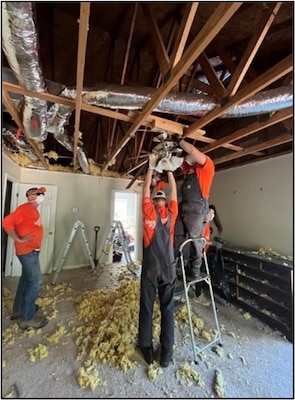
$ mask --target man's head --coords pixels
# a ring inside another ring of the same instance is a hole
[[[153,195],[152,198],[153,202],[158,204],[159,205],[165,205],[166,203],[166,196],[165,192],[161,190],[157,190]]]
[[[43,187],[38,188],[34,187],[27,190],[26,194],[26,198],[27,196],[29,202],[36,202],[39,204],[44,200],[44,196],[47,188]]]

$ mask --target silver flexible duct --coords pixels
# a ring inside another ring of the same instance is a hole
[[[32,3],[26,2],[2,2],[2,33],[3,50],[12,69],[20,84],[30,91],[41,92],[46,91],[46,86],[39,63],[38,51],[38,43],[33,16]],[[23,119],[25,130],[31,138],[43,142],[47,137],[48,132],[53,133],[56,140],[69,151],[73,150],[72,141],[65,131],[64,127],[67,123],[72,111],[71,107],[58,104],[54,104],[47,113],[47,102],[39,99],[25,96],[25,105]],[[85,103],[92,105],[115,109],[140,110],[151,98],[156,89],[152,88],[137,88],[118,85],[100,84],[93,90],[84,90],[81,97]],[[293,106],[293,86],[287,86],[256,94],[246,101],[231,108],[220,116],[224,118],[241,117],[267,113]],[[219,105],[212,97],[202,94],[172,92],[160,101],[155,111],[184,115],[202,116]],[[80,165],[85,173],[90,173],[86,155],[81,147],[77,147],[77,154]],[[72,99],[76,99],[76,90],[71,88],[65,88],[60,95]]]
[[[21,86],[31,91],[40,92],[45,92],[46,88],[39,63],[38,52],[38,40],[33,19],[32,3],[28,2],[2,2],[2,38],[3,50],[11,67],[15,74]],[[30,138],[39,141],[44,141],[47,137],[46,125],[47,103],[46,101],[35,98],[24,96],[25,100],[25,104],[23,112],[23,124],[26,131]]]
[[[13,153],[22,153],[34,162],[38,161],[38,157],[33,153],[29,144],[21,137],[20,136],[17,140],[16,137],[16,129],[10,128],[2,127],[2,138],[7,149]]]
[[[73,111],[73,109],[69,106],[64,105],[56,103],[52,105],[48,112],[48,124],[47,128],[48,132],[53,133],[55,139],[69,151],[72,152],[73,150],[72,138],[65,132],[65,126],[68,125],[69,119]],[[85,153],[83,149],[79,146],[77,146],[77,157],[80,165],[84,173],[89,174],[89,164]],[[64,97],[64,90],[59,94]]]
[[[150,100],[155,89],[150,89],[136,88],[117,85],[105,85],[101,84],[94,90],[86,90],[82,92],[82,98],[85,103],[92,105],[116,109],[138,110],[143,108],[146,103]],[[258,93],[247,100],[229,109],[220,116],[223,118],[232,118],[262,114],[280,110],[289,107],[293,105],[293,86],[285,86],[283,87],[274,89]],[[219,105],[214,99],[207,95],[203,95],[190,93],[182,93],[172,92],[159,102],[158,106],[153,110],[166,113],[173,113],[181,115],[189,115],[202,116]],[[75,89],[64,89],[64,96],[73,99],[77,98]]]

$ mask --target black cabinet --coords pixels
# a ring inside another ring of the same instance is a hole
[[[225,276],[228,282],[232,296],[232,301],[274,329],[281,331],[290,341],[293,341],[293,263],[286,260],[273,257],[260,256],[249,251],[240,250],[232,247],[223,246],[222,252]]]

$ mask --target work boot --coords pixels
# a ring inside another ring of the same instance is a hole
[[[187,277],[188,280],[191,280],[199,278],[201,275],[201,268],[199,267],[192,267],[189,272],[188,276]]]
[[[170,362],[172,361],[173,351],[172,349],[165,349],[163,346],[161,350],[161,354],[160,363],[161,367],[165,368],[169,366]]]
[[[21,318],[21,311],[14,311],[11,316],[10,319],[11,320],[16,320],[20,318]],[[36,303],[35,305],[35,315],[38,312],[39,308],[39,307]]]
[[[35,316],[32,319],[27,321],[23,320],[19,322],[19,327],[21,330],[25,330],[29,328],[38,329],[39,329],[45,326],[48,322],[48,321],[45,317]]]
[[[145,360],[148,364],[152,364],[152,363],[154,359],[153,351],[153,347],[151,346],[147,347],[140,347],[140,349],[143,355]]]

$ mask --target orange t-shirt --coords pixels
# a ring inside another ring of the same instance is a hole
[[[197,174],[200,186],[202,192],[203,198],[208,199],[210,194],[210,190],[215,172],[215,167],[213,162],[210,157],[206,156],[206,161],[204,165],[202,166],[198,164],[191,166],[184,160],[182,166],[183,173],[186,174],[193,171]]]
[[[155,231],[157,216],[154,203],[149,196],[143,197],[142,204],[143,226],[143,233],[144,247],[147,248],[150,244],[152,240]],[[171,244],[173,245],[174,241],[174,231],[176,219],[178,212],[178,204],[176,200],[171,200],[168,207],[160,207],[159,209],[161,220],[163,224],[167,223],[168,217],[168,211],[171,211],[170,237]]]
[[[22,243],[14,241],[16,255],[24,255],[41,248],[41,246],[43,235],[43,227],[41,221],[40,215],[37,209],[32,204],[28,203],[24,203],[18,207],[11,213],[4,218],[2,222],[3,229],[7,232],[15,230],[18,235],[22,237],[28,234],[32,235],[31,241]]]

